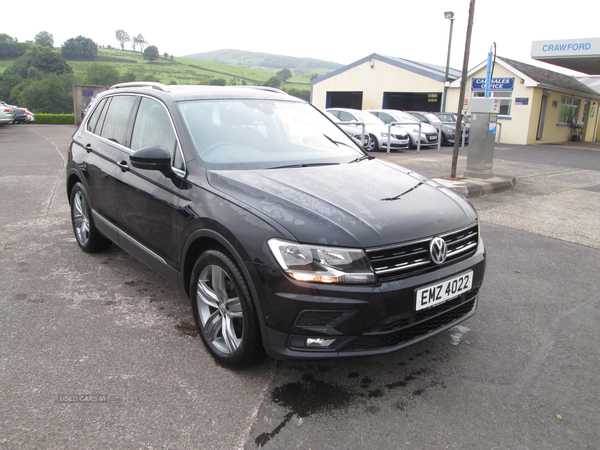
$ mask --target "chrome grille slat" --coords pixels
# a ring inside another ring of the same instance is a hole
[[[429,245],[434,236],[430,238],[395,245],[391,245],[365,250],[376,274],[382,279],[402,278],[415,273],[428,271],[440,267],[429,260]],[[470,227],[441,235],[440,236],[447,242],[448,250],[446,261],[443,266],[468,256],[476,251],[478,243],[478,228],[476,224]]]

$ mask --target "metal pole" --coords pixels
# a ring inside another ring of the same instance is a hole
[[[459,116],[456,125],[455,137],[461,136],[462,110],[468,75],[468,64],[472,31],[475,5],[475,0],[471,0],[470,3],[469,16],[463,64],[460,92],[458,102],[458,110]],[[456,178],[456,174],[459,148],[459,141],[455,138],[452,161],[451,172],[450,178]]]
[[[447,59],[445,75],[445,79],[443,95],[442,112],[445,112],[446,108],[447,88],[448,78],[449,72],[449,68],[451,49],[451,45],[453,30],[453,23],[454,19],[452,12],[452,17],[450,17],[450,21],[451,25],[450,26],[448,46]]]

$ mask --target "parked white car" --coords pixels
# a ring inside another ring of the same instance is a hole
[[[364,123],[368,141],[366,147],[366,151],[375,151],[381,149],[387,149],[388,141],[388,126],[381,120],[367,111],[344,108],[329,108],[326,111],[331,113],[343,122],[353,122]],[[404,149],[409,147],[409,137],[407,132],[399,127],[393,125],[390,140],[390,149]],[[357,134],[360,134],[360,125],[357,124]]]
[[[0,125],[12,123],[14,119],[14,110],[6,104],[4,103],[0,103]]]
[[[420,147],[431,146],[437,146],[438,142],[438,132],[436,128],[426,123],[421,123],[420,137],[419,134],[419,126],[420,120],[403,111],[387,109],[377,109],[373,110],[369,110],[369,112],[375,115],[385,123],[396,122],[408,124],[398,126],[407,132],[410,140],[409,145],[410,148],[416,148],[420,138]]]

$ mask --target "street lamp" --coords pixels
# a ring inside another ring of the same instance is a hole
[[[447,58],[444,87],[443,99],[442,108],[442,112],[445,112],[447,92],[447,87],[449,70],[449,66],[451,49],[452,34],[453,28],[454,14],[451,10],[444,13],[445,19],[450,19],[450,27],[448,47]]]

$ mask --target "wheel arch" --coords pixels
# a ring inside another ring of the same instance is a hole
[[[253,277],[244,261],[249,259],[247,254],[243,253],[243,248],[240,252],[237,247],[242,248],[236,241],[237,246],[232,243],[223,234],[211,229],[201,229],[192,233],[187,239],[182,252],[181,270],[180,274],[181,278],[180,282],[185,293],[190,299],[190,286],[193,269],[196,261],[202,252],[212,248],[218,248],[224,250],[226,254],[232,258],[238,267],[245,279],[257,313],[264,349],[269,353],[268,346],[268,341],[261,302],[259,301],[260,295],[256,288],[255,277]]]

